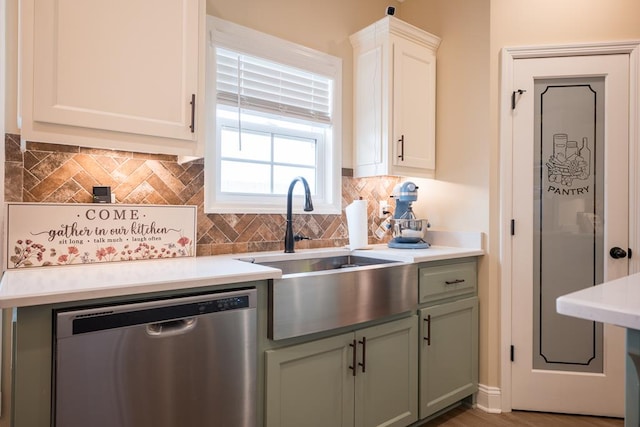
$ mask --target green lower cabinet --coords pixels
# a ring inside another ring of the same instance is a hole
[[[361,364],[363,356],[366,363],[364,367],[360,365],[356,376],[355,411],[355,427],[385,426],[387,427],[406,426],[418,420],[418,401],[417,397],[418,381],[418,371],[417,366],[418,352],[416,343],[418,335],[417,315],[404,319],[357,331],[355,336],[359,346],[358,358]],[[366,351],[362,354],[363,338],[366,338]]]
[[[319,427],[326,426],[353,426],[354,408],[354,379],[349,368],[352,359],[350,345],[353,340],[353,333],[338,336],[275,350],[266,351],[266,404],[266,426],[294,427],[299,426]]]
[[[417,420],[417,329],[417,317],[414,316],[333,337],[265,352],[266,384],[265,391],[266,427],[342,427],[407,426]]]
[[[420,309],[421,338],[420,357],[420,419],[425,418],[455,403],[477,391],[478,377],[478,297],[473,297]]]

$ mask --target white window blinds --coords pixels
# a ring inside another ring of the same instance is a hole
[[[271,61],[221,48],[216,48],[217,80],[216,85],[218,102],[229,105],[292,117],[297,117],[321,123],[331,123],[331,79],[323,76]]]

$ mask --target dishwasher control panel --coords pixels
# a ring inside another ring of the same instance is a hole
[[[249,295],[244,295],[242,296],[232,297],[219,299],[198,303],[200,313],[207,313],[218,312],[237,309],[248,308],[249,306]]]

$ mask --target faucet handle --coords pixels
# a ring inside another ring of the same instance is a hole
[[[306,240],[311,240],[311,238],[300,234],[296,234],[295,236],[294,234],[294,241],[299,242],[297,241]]]

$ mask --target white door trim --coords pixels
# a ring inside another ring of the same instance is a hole
[[[614,54],[628,54],[630,66],[629,124],[630,129],[629,176],[629,246],[639,254],[629,260],[629,273],[640,271],[640,222],[638,217],[640,213],[640,175],[636,166],[640,165],[640,135],[638,127],[640,120],[639,102],[640,98],[640,41],[617,42],[568,45],[503,48],[501,52],[501,71],[499,103],[500,181],[500,248],[501,328],[500,350],[501,364],[501,411],[508,412],[512,410],[511,397],[511,364],[510,357],[512,310],[511,300],[512,296],[512,250],[511,233],[513,177],[512,162],[513,147],[511,105],[511,96],[513,89],[513,66],[515,60],[527,58],[556,57]]]

